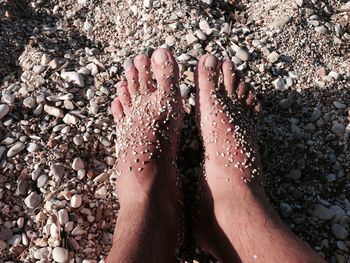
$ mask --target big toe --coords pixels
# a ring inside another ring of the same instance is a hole
[[[218,89],[218,80],[220,64],[218,59],[216,56],[209,54],[205,54],[207,55],[202,56],[199,61],[196,70],[195,74],[195,78],[197,90],[198,94],[203,92],[207,93]]]
[[[159,48],[153,53],[151,61],[152,70],[156,79],[158,85],[158,89],[165,94],[169,94],[173,91],[177,96],[179,93],[178,87],[179,75],[179,69],[175,59],[171,53],[167,49]]]

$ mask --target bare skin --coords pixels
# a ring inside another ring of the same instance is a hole
[[[214,55],[205,55],[199,61],[196,72],[197,99],[196,104],[197,122],[205,149],[204,171],[205,177],[202,182],[201,200],[199,207],[198,222],[194,231],[194,235],[201,246],[212,254],[221,262],[267,262],[306,263],[325,262],[310,248],[293,234],[281,220],[268,202],[261,184],[262,180],[262,173],[259,153],[255,140],[254,127],[261,108],[260,103],[255,99],[254,90],[247,87],[241,75],[236,71],[233,62],[227,60],[220,64]]]
[[[177,63],[168,50],[158,48],[150,59],[143,55],[139,55],[125,69],[127,81],[122,81],[118,84],[117,93],[118,97],[114,100],[111,107],[117,125],[117,157],[116,172],[119,178],[116,183],[120,206],[112,248],[106,262],[169,262],[169,259],[175,259],[175,255],[181,233],[180,210],[179,201],[181,197],[179,189],[178,174],[175,164],[178,145],[178,139],[183,120],[182,103],[180,93],[178,89],[179,72]],[[152,84],[152,71],[155,77],[157,85]]]
[[[198,125],[205,148],[204,172],[206,180],[202,180],[198,220],[194,233],[199,244],[213,255],[221,262],[324,262],[320,257],[294,235],[282,222],[269,204],[261,187],[262,177],[260,159],[255,140],[255,122],[261,110],[261,105],[255,98],[254,91],[246,87],[243,78],[236,72],[232,61],[224,61],[222,66],[214,55],[205,55],[200,59],[196,72],[197,99],[196,106]],[[125,71],[127,82],[121,80],[117,90],[118,96],[113,102],[111,108],[117,125],[117,162],[115,170],[119,177],[117,181],[117,190],[121,208],[118,216],[112,248],[106,262],[170,262],[174,260],[181,233],[181,196],[179,188],[178,173],[175,164],[178,145],[178,136],[182,125],[183,117],[180,93],[178,89],[178,67],[172,55],[166,49],[157,49],[150,60],[144,55],[138,55]],[[157,85],[153,84],[151,70],[155,77]]]

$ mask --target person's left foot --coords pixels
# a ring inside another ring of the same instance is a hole
[[[181,96],[178,88],[179,72],[178,66],[174,58],[167,49],[157,49],[151,59],[143,55],[138,55],[133,62],[126,65],[125,72],[127,81],[122,81],[118,84],[117,91],[118,96],[112,103],[111,108],[117,127],[117,162],[115,166],[115,171],[118,176],[116,184],[120,207],[115,234],[115,240],[121,239],[123,234],[127,235],[130,231],[138,231],[128,229],[137,225],[141,228],[138,238],[143,235],[143,231],[151,232],[151,229],[156,230],[156,235],[168,235],[165,239],[176,244],[180,226],[180,206],[179,202],[181,198],[178,179],[178,172],[175,165],[178,146],[179,135],[183,120],[182,103]],[[156,80],[152,80],[152,71]],[[148,238],[152,238],[150,233]]]

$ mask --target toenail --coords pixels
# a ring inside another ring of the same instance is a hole
[[[157,50],[154,54],[154,62],[157,64],[161,64],[167,62],[169,60],[167,52],[164,50],[161,49]]]
[[[211,55],[208,55],[210,56],[206,56],[208,57],[206,58],[204,63],[206,67],[215,68],[216,68],[217,64],[218,64],[218,60],[215,56]]]
[[[124,62],[124,66],[123,64],[124,68],[125,69],[126,69],[130,67],[132,64],[133,66],[133,60],[130,58],[126,59]]]

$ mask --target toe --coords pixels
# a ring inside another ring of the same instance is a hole
[[[234,63],[230,60],[229,61],[228,59],[224,61],[222,65],[223,81],[224,87],[229,97],[237,94],[234,91],[236,76],[235,71],[235,67]]]
[[[125,75],[127,80],[127,84],[129,92],[132,97],[137,95],[138,90],[139,86],[138,76],[138,72],[135,66],[134,65],[132,60],[129,60],[125,62]]]
[[[252,108],[254,104],[255,98],[255,91],[252,87],[251,89],[249,89],[246,99],[246,105],[250,108]]]
[[[262,105],[260,101],[257,101],[254,106],[252,110],[252,113],[255,118],[259,118],[262,112]]]
[[[244,99],[247,92],[247,89],[246,84],[244,78],[239,78],[239,80],[237,88],[237,95],[239,99]]]
[[[161,90],[167,93],[171,91],[175,91],[178,95],[179,93],[177,86],[179,79],[179,70],[178,65],[175,60],[175,59],[168,49],[160,48],[155,51],[152,56],[151,62],[152,66],[152,70],[157,81],[158,87]]]
[[[124,116],[124,112],[122,104],[119,100],[118,98],[115,98],[111,104],[111,111],[114,117],[115,121],[121,120]]]
[[[119,101],[120,101],[123,106],[124,110],[126,110],[126,111],[130,108],[131,104],[131,100],[129,91],[127,86],[127,82],[125,81],[120,81],[118,84],[117,89],[117,93]]]
[[[147,55],[141,54],[137,56],[136,56],[134,60],[134,64],[138,72],[138,76],[139,82],[140,92],[143,94],[147,94],[154,91],[155,90],[152,85],[151,60],[146,56]]]
[[[219,61],[216,56],[209,54],[205,54],[207,55],[202,56],[199,61],[196,70],[195,78],[196,84],[196,86],[199,92],[210,92],[218,89],[218,84],[219,68],[220,64]]]

